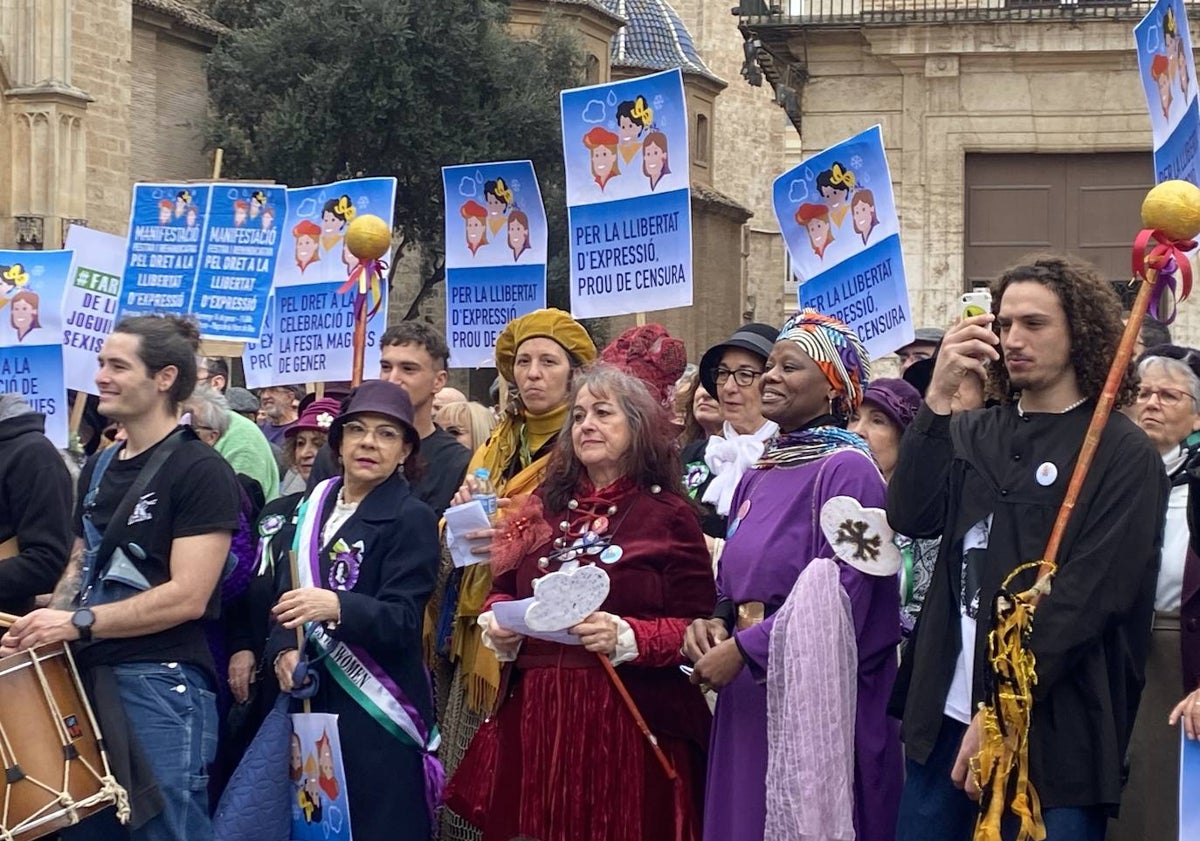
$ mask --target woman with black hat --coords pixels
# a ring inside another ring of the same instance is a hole
[[[280,625],[272,635],[269,654],[282,690],[291,691],[298,658],[295,629],[302,626],[308,631],[307,653],[320,677],[312,711],[338,714],[351,826],[358,841],[429,839],[433,815],[440,798],[441,769],[433,755],[437,745],[431,690],[422,660],[421,633],[423,610],[436,578],[438,554],[437,520],[432,510],[410,493],[420,440],[413,425],[413,408],[403,387],[384,381],[368,381],[358,388],[329,430],[329,442],[341,465],[341,475],[319,483],[297,513],[297,579],[272,610]]]
[[[763,323],[749,323],[741,327],[726,341],[707,350],[701,360],[699,368],[700,381],[706,390],[719,401],[724,417],[723,433],[689,445],[683,452],[684,484],[693,499],[700,501],[704,510],[702,524],[705,534],[712,538],[724,538],[730,502],[742,474],[762,456],[766,441],[779,429],[775,423],[764,418],[761,411],[760,378],[778,333],[777,329]]]

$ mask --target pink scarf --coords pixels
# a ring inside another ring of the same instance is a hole
[[[766,781],[766,837],[797,841],[854,841],[854,735],[857,700],[857,646],[849,599],[841,585],[837,561],[817,557],[801,573],[784,605],[778,612],[771,632],[767,686],[768,767]]]

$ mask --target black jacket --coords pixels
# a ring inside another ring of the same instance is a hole
[[[439,555],[437,520],[428,506],[413,496],[405,479],[394,475],[369,493],[330,541],[322,541],[318,586],[328,587],[331,545],[340,538],[353,547],[362,540],[361,565],[357,581],[350,590],[340,591],[341,622],[331,635],[335,640],[363,649],[401,689],[431,729],[434,722],[433,698],[423,659],[422,634],[425,605],[435,584]],[[387,797],[351,799],[350,807],[355,838],[397,841],[427,841],[431,833],[424,800],[424,780],[420,753],[392,736],[336,683],[326,669],[327,660],[319,662],[320,687],[311,705],[314,712],[337,713],[348,791],[376,791],[386,778]],[[270,638],[265,662],[272,665],[280,652],[296,646],[296,634],[277,625]],[[337,498],[331,493],[320,521],[326,522]],[[283,589],[290,587],[290,571],[283,575]]]
[[[1053,591],[1038,606],[1030,639],[1038,676],[1030,738],[1030,774],[1044,808],[1102,805],[1115,812],[1120,796],[1122,762],[1143,686],[1168,484],[1161,459],[1142,432],[1125,415],[1111,415],[1063,539]],[[1014,406],[1000,406],[953,417],[937,416],[925,405],[905,433],[888,495],[888,519],[897,532],[916,537],[943,537],[927,598],[900,670],[892,711],[903,710],[902,734],[909,759],[926,762],[937,738],[962,639],[959,608],[964,533],[992,513],[989,543],[979,571],[980,597],[971,707],[982,700],[991,599],[1015,567],[1041,558],[1095,404],[1090,402],[1065,414],[1030,414],[1021,419]],[[1053,463],[1058,477],[1045,486],[1036,479],[1038,467]],[[1031,585],[1037,573],[1031,569],[1013,582],[1017,592]]]
[[[22,614],[31,608],[34,596],[52,592],[66,565],[73,541],[71,522],[73,503],[72,479],[61,455],[44,433],[45,416],[29,410],[15,414],[0,421],[0,544],[16,536],[20,553],[0,558],[0,611]]]

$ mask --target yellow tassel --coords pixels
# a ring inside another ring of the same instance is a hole
[[[981,706],[983,730],[980,751],[975,764],[979,777],[977,781],[982,792],[981,809],[974,836],[975,841],[1001,841],[1000,826],[1006,808],[1020,821],[1016,841],[1044,841],[1046,833],[1041,813],[1040,800],[1029,778],[1028,742],[1034,687],[1037,682],[1036,661],[1027,644],[1032,627],[1037,598],[1046,591],[1050,580],[1039,581],[1029,592],[1010,595],[1009,588],[1014,578],[1023,572],[1041,566],[1044,561],[1021,565],[1009,575],[995,601],[994,626],[988,635],[987,653],[992,677],[992,693]]]

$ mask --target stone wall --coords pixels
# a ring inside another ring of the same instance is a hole
[[[128,221],[130,195],[132,75],[132,0],[91,0],[74,4],[71,41],[73,83],[94,99],[88,104],[84,120],[87,154],[86,184],[71,185],[75,189],[85,190],[85,216],[90,227],[124,235]]]
[[[972,152],[1065,153],[1148,151],[1151,145],[1150,126],[1127,20],[887,27],[798,33],[791,45],[793,55],[806,55],[810,80],[803,90],[803,147],[788,151],[791,164],[874,124],[881,122],[897,199],[910,292],[917,324],[946,324],[954,319],[964,276],[965,155]],[[1185,304],[1175,330],[1179,341],[1200,343],[1200,315]]]

